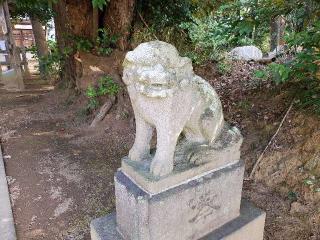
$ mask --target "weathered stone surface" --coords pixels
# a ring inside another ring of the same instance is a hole
[[[90,226],[91,240],[123,240],[123,239],[117,230],[116,225],[116,213],[114,212],[104,217],[103,217],[95,219],[91,221]]]
[[[243,199],[241,203],[240,216],[212,232],[200,240],[259,240],[263,240],[264,231],[264,227],[266,215],[263,211],[257,208],[252,204],[246,200]]]
[[[262,51],[258,48],[254,46],[244,46],[240,47],[237,47],[231,50],[229,54],[231,58],[239,60],[244,60],[248,61],[253,60],[260,60],[263,56]]]
[[[181,133],[183,133],[189,143],[211,144],[216,140],[224,126],[224,121],[221,102],[217,94],[210,84],[198,76],[194,74],[192,64],[190,59],[185,57],[180,57],[178,52],[175,47],[167,43],[159,41],[151,41],[140,45],[132,51],[127,53],[124,63],[123,79],[127,86],[135,115],[136,123],[136,136],[134,144],[129,153],[129,158],[134,161],[141,161],[150,157],[150,141],[154,128],[156,128],[157,134],[157,150],[152,160],[150,167],[150,172],[155,176],[163,176],[172,172],[174,165],[173,161],[176,144]]]
[[[203,240],[263,240],[264,225],[265,219],[265,213],[259,209],[253,206],[252,204],[245,200],[243,200],[241,205],[240,216],[229,222],[200,239]],[[112,214],[93,220],[91,224],[91,240],[130,240],[122,238],[116,228],[116,214],[112,212]]]
[[[9,70],[1,73],[0,80],[0,84],[5,85],[1,88],[11,91],[18,91],[20,88],[19,81],[20,81],[17,73],[14,68]]]
[[[163,177],[156,177],[149,171],[151,162],[151,159],[146,159],[142,161],[133,161],[126,157],[122,161],[121,170],[148,193],[155,194],[163,191],[188,181],[198,176],[204,175],[217,170],[228,165],[238,162],[240,158],[240,148],[242,141],[241,133],[237,133],[236,129],[225,127],[220,136],[213,145],[201,144],[193,144],[186,141],[183,141],[179,143],[176,149],[174,159],[174,167],[173,172]]]
[[[16,240],[16,234],[14,225],[14,221],[11,208],[10,197],[8,189],[6,176],[4,164],[2,156],[1,147],[0,145],[0,239],[9,240]]]
[[[124,239],[154,240],[152,239],[163,240],[199,239],[213,230],[218,228],[229,221],[239,216],[243,173],[244,167],[242,162],[238,162],[221,169],[201,176],[163,192],[153,195],[148,193],[137,185],[121,171],[117,172],[115,180],[116,192],[117,226]]]

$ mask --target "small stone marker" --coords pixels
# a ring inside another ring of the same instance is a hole
[[[141,44],[134,50],[127,53],[124,63],[124,71],[123,80],[127,85],[136,118],[136,137],[135,142],[127,157],[123,158],[121,167],[115,175],[116,213],[91,221],[91,240],[195,240],[199,239],[216,240],[220,239],[237,240],[263,240],[265,213],[241,199],[244,165],[240,158],[240,147],[242,143],[242,137],[238,129],[230,126],[224,121],[221,103],[215,91],[205,80],[194,74],[190,59],[181,57],[172,45],[158,40]],[[154,127],[157,132],[157,147],[155,152],[150,151],[150,142]]]

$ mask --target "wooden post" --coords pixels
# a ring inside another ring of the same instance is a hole
[[[0,3],[0,40],[4,40],[6,29],[6,25],[4,16],[4,12],[3,8]],[[0,61],[0,84],[2,81],[2,64]]]
[[[10,67],[15,70],[14,77],[15,78],[10,79],[10,88],[14,88],[19,90],[23,90],[24,89],[24,85],[23,78],[21,70],[21,64],[20,55],[16,47],[12,32],[12,28],[10,18],[9,10],[7,1],[4,1],[0,7],[2,10],[1,12],[0,10],[0,14],[4,14],[0,18],[2,17],[6,20],[4,22],[6,26],[5,25],[6,30],[5,35],[5,39],[8,43],[9,47],[9,55]]]
[[[282,16],[277,16],[273,18],[272,17],[270,24],[270,51],[272,51],[278,47],[279,46],[284,44],[284,37],[285,23],[286,25],[285,18]]]

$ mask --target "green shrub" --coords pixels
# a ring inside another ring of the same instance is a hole
[[[103,7],[108,4],[106,3],[110,1],[108,0],[93,0],[91,1],[94,8],[100,8],[98,9],[103,10]]]
[[[227,30],[229,27],[226,25],[220,23],[211,17],[208,16],[200,19],[193,17],[193,21],[180,24],[180,27],[187,31],[191,41],[194,46],[193,53],[188,55],[194,62],[199,63],[207,59],[211,59],[218,60],[221,58],[221,54],[223,50],[228,44],[230,40],[230,36]]]
[[[86,52],[90,52],[93,49],[94,45],[91,41],[85,38],[80,37],[76,37],[75,39],[76,49],[82,51]]]
[[[230,74],[232,70],[232,62],[227,60],[226,58],[222,60],[217,63],[217,66],[218,72],[222,75]]]
[[[144,18],[146,22],[150,23],[149,26],[154,29],[158,32],[161,31],[167,27],[177,27],[180,23],[185,22],[190,20],[191,13],[195,10],[195,4],[190,0],[174,0],[176,1],[168,0],[155,0],[151,1],[145,0],[140,0],[137,4],[137,9],[139,13],[144,14]]]
[[[193,54],[190,54],[197,64],[197,59],[212,60],[218,60],[222,59],[225,52],[236,46],[250,45],[254,44],[258,46],[265,42],[264,39],[266,37],[265,33],[269,31],[268,26],[259,23],[256,10],[255,1],[234,1],[230,2],[213,4],[217,7],[210,12],[205,14],[198,14],[200,10],[197,10],[192,16],[190,21],[180,24],[180,27],[184,29],[187,33],[193,46]]]
[[[97,37],[95,46],[98,54],[101,55],[109,55],[112,53],[113,49],[112,49],[114,46],[118,38],[117,36],[111,35],[107,29],[98,29],[98,37]]]
[[[89,112],[93,110],[97,109],[100,104],[98,98],[105,95],[114,96],[119,92],[120,88],[118,84],[114,82],[112,78],[109,76],[102,76],[98,81],[98,85],[94,87],[93,86],[89,86],[86,91],[86,96],[88,97],[89,103],[88,101],[87,109]]]
[[[305,108],[310,108],[320,115],[320,80],[319,76],[320,68],[320,21],[317,21],[310,27],[298,33],[295,32],[290,34],[287,38],[289,48],[294,51],[298,47],[302,48],[302,51],[296,54],[291,62],[278,64],[274,63],[270,64],[265,72],[260,71],[256,72],[256,77],[268,77],[274,80],[276,84],[284,83],[290,81],[294,86],[296,96],[299,100],[301,106]]]
[[[98,82],[97,95],[98,96],[108,95],[113,96],[117,94],[119,92],[120,88],[118,84],[114,82],[112,78],[108,76],[103,76],[105,77],[101,77]]]
[[[73,37],[73,40],[75,44],[75,48],[80,51],[88,52],[92,52],[94,50],[98,55],[107,56],[111,54],[117,40],[117,36],[111,35],[107,29],[101,28],[102,29],[98,29],[98,35],[94,43],[90,40],[86,38],[80,37]]]

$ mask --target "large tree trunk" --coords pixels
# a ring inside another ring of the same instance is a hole
[[[65,58],[63,62],[61,80],[63,80],[68,88],[75,88],[76,86],[77,72],[78,74],[76,60],[74,57],[76,50],[74,46],[75,37],[80,37],[89,39],[93,37],[92,19],[93,11],[91,1],[83,0],[75,0],[71,1],[67,0],[60,0],[53,4],[53,9],[55,13],[54,19],[56,32],[56,37],[58,46],[61,53],[65,52],[66,49],[70,49],[71,51]]]
[[[129,38],[131,34],[132,25],[132,21],[134,16],[135,0],[110,0],[104,19],[104,25],[110,30],[111,34],[118,36],[117,46],[119,49],[124,50],[128,48],[129,44]]]
[[[48,47],[42,25],[40,21],[36,17],[32,16],[31,19],[32,28],[35,40],[37,50],[37,54],[39,59],[39,67],[40,75],[42,79],[47,79],[46,72],[44,65],[42,62],[42,58],[46,57],[49,53]]]
[[[92,0],[62,0],[65,1],[67,22],[70,26],[71,34],[78,37],[82,37],[87,39],[91,39],[94,34],[93,31],[93,7],[91,1]]]
[[[54,19],[56,35],[57,44],[60,52],[63,53],[65,52],[65,48],[74,46],[66,35],[70,33],[70,29],[69,25],[67,21],[66,12],[66,0],[61,0],[52,5],[55,12]],[[61,74],[60,79],[66,87],[71,88],[75,88],[76,84],[76,71],[75,65],[76,67],[75,61],[73,56],[73,52],[69,53],[71,54],[66,55],[61,63]]]
[[[92,13],[92,39],[90,39],[94,42],[96,41],[98,33],[99,25],[99,9],[97,8],[93,8]]]
[[[76,52],[75,47],[75,37],[78,37],[95,40],[99,22],[99,11],[94,9],[90,0],[60,0],[53,4],[53,9],[55,13],[54,19],[55,23],[56,35],[58,46],[62,53],[67,48],[71,48],[74,50],[65,58],[62,70],[62,79],[68,82],[68,86],[72,88],[76,86],[77,73],[81,73],[78,68],[76,60],[74,56]],[[111,32],[111,34],[118,36],[117,47],[122,50],[128,49],[128,38],[130,38],[132,21],[134,16],[134,12],[135,0],[110,0],[103,17],[103,26],[108,28]]]

